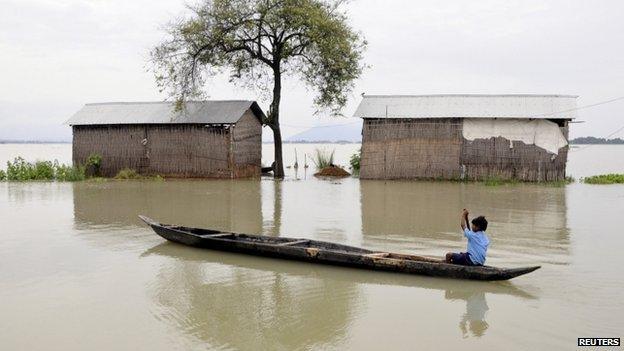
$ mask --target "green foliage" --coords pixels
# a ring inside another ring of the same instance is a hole
[[[90,154],[86,161],[86,166],[93,166],[99,168],[101,164],[102,159],[101,155],[94,153],[96,154]]]
[[[121,180],[146,180],[163,181],[166,179],[160,175],[148,176],[144,176],[138,173],[135,169],[126,168],[121,170],[115,175],[114,179]]]
[[[587,177],[582,179],[583,182],[589,184],[624,184],[624,174],[605,174],[603,175],[599,175]]]
[[[504,179],[497,177],[492,177],[485,179],[482,183],[486,186],[497,186],[508,185],[527,184],[536,184],[545,186],[558,187],[564,186],[571,183],[575,182],[575,179],[572,177],[566,177],[564,180],[556,181],[530,182],[522,181],[515,179]]]
[[[151,56],[157,83],[162,90],[167,90],[180,109],[187,98],[202,97],[202,88],[206,78],[225,71],[229,72],[231,81],[243,86],[257,89],[264,93],[274,95],[266,124],[277,126],[282,75],[295,75],[317,92],[314,102],[319,109],[326,109],[336,116],[345,104],[354,82],[361,74],[364,68],[361,63],[366,43],[359,33],[350,28],[346,15],[339,8],[344,0],[204,0],[189,9],[193,12],[189,16],[168,26],[169,38],[152,50]]]
[[[85,168],[85,174],[89,177],[97,177],[101,175],[100,172],[100,168],[102,160],[102,156],[96,153],[94,153],[89,155],[90,156],[86,159]]]
[[[56,160],[54,164],[55,176],[56,181],[70,181],[68,182],[77,181],[81,181],[86,179],[85,170],[85,166],[71,166],[63,164],[59,164]]]
[[[350,164],[353,174],[355,175],[359,174],[360,169],[361,153],[361,147],[356,153],[352,154],[351,158],[350,159]]]
[[[2,181],[6,180],[6,172],[2,170],[0,170],[0,181]]]
[[[174,100],[177,111],[184,109],[184,102],[192,98],[203,98],[202,88],[206,79],[220,73],[229,72],[231,82],[259,91],[268,100],[270,95],[272,101],[263,124],[270,126],[275,136],[275,177],[284,177],[279,116],[283,75],[297,77],[315,92],[314,103],[319,113],[322,109],[332,115],[340,115],[356,80],[365,68],[361,62],[366,44],[361,35],[350,27],[345,13],[338,8],[345,0],[204,0],[191,8],[192,14],[168,26],[169,37],[151,51],[151,55],[156,81],[161,91],[166,90]]]
[[[335,150],[329,151],[324,149],[320,149],[316,148],[314,156],[313,154],[312,160],[318,170],[320,170],[324,168],[329,167],[334,164],[334,156]]]
[[[28,162],[21,157],[16,157],[12,162],[8,160],[7,165],[6,179],[10,181],[20,181],[43,180],[51,181],[55,180],[60,181],[75,181],[85,179],[84,167],[77,167],[60,164],[56,161],[37,161],[34,163]]]
[[[124,180],[139,179],[143,179],[143,175],[142,177],[137,171],[133,169],[126,168],[121,170],[115,175],[114,179]]]

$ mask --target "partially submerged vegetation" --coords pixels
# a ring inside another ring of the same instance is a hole
[[[139,174],[136,170],[128,168],[126,168],[121,170],[115,175],[114,179],[119,180],[164,180],[163,176],[158,175],[150,176],[146,176]]]
[[[350,163],[351,169],[354,175],[359,175],[360,170],[361,154],[361,147],[356,153],[352,154],[351,158],[350,159]]]
[[[98,177],[102,174],[100,174],[100,170],[102,159],[101,155],[97,154],[92,154],[87,158],[86,163],[86,175],[90,177]]]
[[[568,185],[566,184],[575,183],[575,178],[568,176],[564,180],[554,181],[530,182],[525,182],[515,179],[504,179],[496,177],[487,178],[481,182],[486,186],[499,186],[505,185],[528,184],[537,184],[541,185],[558,187]]]
[[[624,184],[624,174],[605,174],[601,175],[597,175],[588,177],[582,179],[583,182],[589,184]]]
[[[7,171],[0,170],[0,181],[67,181],[71,182],[76,181],[80,181],[88,179],[98,181],[106,179],[100,177],[101,156],[92,153],[86,161],[84,165],[68,165],[59,163],[58,160],[50,161],[41,161],[29,162],[21,157],[17,157],[12,161],[7,161]],[[113,178],[125,180],[133,179],[150,180],[162,180],[164,179],[161,175],[151,176],[142,176],[136,170],[130,169],[123,169]]]
[[[137,170],[126,168],[121,170],[115,175],[114,179],[123,180],[137,179],[141,179],[143,177],[135,171]]]
[[[84,166],[75,166],[60,164],[57,160],[53,161],[45,161],[27,162],[23,157],[17,157],[12,161],[7,161],[7,170],[0,178],[1,180],[16,181],[78,181],[86,179]]]
[[[324,168],[333,166],[335,150],[330,151],[325,149],[316,148],[312,160],[318,170],[320,170]]]
[[[334,158],[335,150],[330,151],[323,149],[316,149],[312,159],[318,171],[318,172],[314,174],[315,176],[330,177],[346,177],[352,175],[349,173],[341,167],[334,164]]]

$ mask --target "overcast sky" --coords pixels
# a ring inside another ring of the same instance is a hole
[[[475,1],[354,0],[346,8],[354,28],[362,32],[370,44],[364,58],[370,67],[358,82],[344,113],[351,117],[363,92],[368,94],[507,93],[579,94],[578,106],[590,104],[624,95],[624,1],[545,1]],[[163,38],[162,25],[185,12],[184,0],[0,0],[0,139],[70,140],[71,130],[62,123],[85,103],[115,101],[160,101],[165,97],[156,90],[152,73],[146,69],[149,49]],[[317,124],[347,124],[351,119],[333,120],[313,116],[312,97],[303,84],[289,80],[283,95],[282,123],[296,127],[284,127],[284,135],[291,135]],[[624,100],[579,112],[580,119],[587,122],[571,126],[571,136],[605,136],[624,125]],[[256,93],[231,86],[225,77],[217,77],[205,87],[213,99],[256,99]],[[268,106],[267,101],[259,101],[264,109]],[[624,131],[613,136],[624,136]]]

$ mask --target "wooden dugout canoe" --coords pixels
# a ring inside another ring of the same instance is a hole
[[[492,281],[499,280],[506,280],[532,272],[541,267],[536,266],[517,268],[499,268],[488,266],[462,266],[447,263],[441,260],[418,256],[394,253],[373,251],[361,248],[315,240],[232,233],[214,230],[173,225],[162,224],[140,214],[139,218],[151,227],[160,236],[170,241],[190,246],[215,250],[234,252],[315,263],[346,266],[364,269],[461,279]]]

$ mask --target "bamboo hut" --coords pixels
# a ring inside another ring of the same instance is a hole
[[[175,109],[174,104],[165,102],[143,102],[87,104],[67,121],[73,131],[73,164],[83,164],[91,154],[101,155],[100,173],[104,176],[113,176],[120,170],[126,168],[133,169],[142,174],[155,174],[172,177],[191,177],[234,178],[259,176],[261,165],[262,119],[265,115],[255,101],[199,101],[187,103],[182,110]]]
[[[576,117],[576,96],[566,95],[443,95],[391,96],[365,95],[354,115],[363,119],[361,168],[359,177],[367,179],[458,179],[481,180],[491,178],[530,181],[555,181],[565,179],[568,148],[568,130],[570,121]]]

